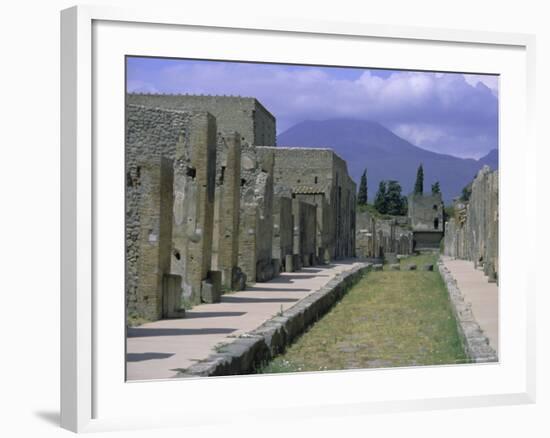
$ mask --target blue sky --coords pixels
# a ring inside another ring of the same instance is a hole
[[[352,68],[249,63],[130,57],[127,61],[127,91],[132,92],[177,93],[235,95],[256,97],[277,119],[278,134],[304,120],[322,120],[334,118],[351,118],[377,121],[417,146],[436,152],[463,157],[479,158],[498,146],[498,76],[454,73],[442,73]]]

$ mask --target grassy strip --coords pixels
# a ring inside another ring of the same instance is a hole
[[[349,291],[343,299],[326,315],[314,325],[280,356],[262,368],[260,372],[269,373],[409,366],[464,363],[468,361],[462,348],[447,292],[440,274],[436,271],[379,271],[370,273]],[[436,255],[421,255],[401,260],[402,264],[416,263],[420,269],[423,264],[436,262]]]

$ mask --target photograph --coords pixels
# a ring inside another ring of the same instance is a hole
[[[125,56],[125,174],[125,265],[126,381],[431,366],[466,366],[499,361],[499,75],[480,72],[422,71],[360,66],[309,65],[227,60]]]

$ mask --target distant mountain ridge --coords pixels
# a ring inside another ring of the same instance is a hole
[[[412,191],[418,166],[422,163],[425,177],[424,184],[424,192],[430,192],[432,182],[439,181],[444,198],[447,203],[461,194],[462,190],[475,176],[480,168],[487,164],[493,169],[498,169],[498,151],[494,149],[481,159],[465,159],[429,151],[416,146],[395,134],[379,123],[367,120],[343,119],[332,119],[323,121],[306,121],[298,123],[277,137],[277,144],[281,146],[330,147],[347,162],[348,171],[357,184],[364,169],[367,168],[369,202],[373,200],[380,181],[393,179],[400,182],[404,194],[408,194]]]

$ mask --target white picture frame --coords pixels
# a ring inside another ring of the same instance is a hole
[[[535,170],[535,145],[532,126],[534,118],[534,37],[530,35],[348,23],[249,17],[228,22],[222,17],[193,15],[186,11],[136,10],[105,7],[79,6],[62,11],[61,16],[61,319],[61,426],[76,432],[202,424],[209,416],[201,414],[200,402],[190,403],[184,400],[169,409],[161,403],[143,407],[143,413],[124,403],[141,394],[146,401],[166,392],[168,404],[184,389],[190,400],[196,395],[239,393],[238,403],[224,411],[220,406],[228,401],[222,398],[208,408],[208,415],[216,414],[217,421],[229,421],[231,417],[288,415],[297,418],[355,413],[381,412],[528,403],[535,400],[535,344],[534,275],[524,260],[515,263],[506,255],[519,245],[534,249],[534,232],[520,243],[511,232],[516,224],[537,217],[534,209],[513,211],[505,207],[507,199],[520,197],[525,203],[536,197]],[[120,270],[122,260],[109,259],[108,254],[120,255],[105,246],[104,234],[120,239],[120,220],[111,229],[106,211],[120,202],[120,191],[108,196],[105,189],[123,180],[123,174],[117,175],[124,145],[118,110],[120,102],[113,103],[112,126],[102,125],[106,103],[101,94],[102,88],[111,94],[116,86],[123,100],[124,82],[120,74],[120,53],[135,54],[179,55],[181,49],[165,43],[179,31],[186,33],[198,32],[207,42],[193,46],[191,55],[206,58],[214,56],[211,46],[218,48],[218,59],[233,59],[249,56],[251,60],[297,60],[284,40],[294,39],[311,45],[309,64],[322,59],[320,45],[333,41],[336,47],[354,44],[372,44],[377,65],[397,69],[407,56],[410,68],[502,74],[501,114],[502,168],[502,236],[501,286],[505,292],[501,312],[502,355],[499,364],[453,367],[424,367],[420,369],[380,370],[319,373],[269,377],[252,376],[165,382],[126,383],[121,381],[116,354],[122,339],[109,339],[104,335],[119,323],[118,334],[125,323],[118,300],[113,307],[101,293],[106,282],[118,283],[120,275],[103,268],[107,265]],[[225,32],[239,38],[253,38],[265,42],[263,59],[255,59],[253,52],[259,48],[251,45],[249,55],[240,55],[228,41],[223,48],[216,40]],[[251,397],[260,385],[271,391],[271,402],[259,407]],[[110,139],[118,157],[108,163],[96,148]],[[286,405],[284,392],[277,393],[276,387],[285,387],[293,394],[305,394],[301,400]],[[130,52],[122,45],[125,36],[144,50]],[[399,62],[375,47],[378,43],[401,55]],[[284,56],[276,51],[274,40],[289,49]],[[346,392],[345,388],[359,387],[358,381],[370,390]],[[449,376],[456,380],[454,389],[437,383],[449,381]],[[138,36],[145,29],[148,33],[147,48]],[[423,392],[415,384],[434,380]],[[115,380],[121,389],[106,393]],[[515,150],[511,144],[522,144],[521,150]],[[117,64],[107,65],[108,59],[116,59]],[[415,61],[412,57],[416,50],[421,56]],[[119,133],[108,137],[109,128]],[[397,388],[390,389],[387,382],[394,382]],[[508,289],[518,291],[516,295],[506,293]],[[372,383],[375,374],[380,387]],[[444,55],[455,50],[457,55]]]

